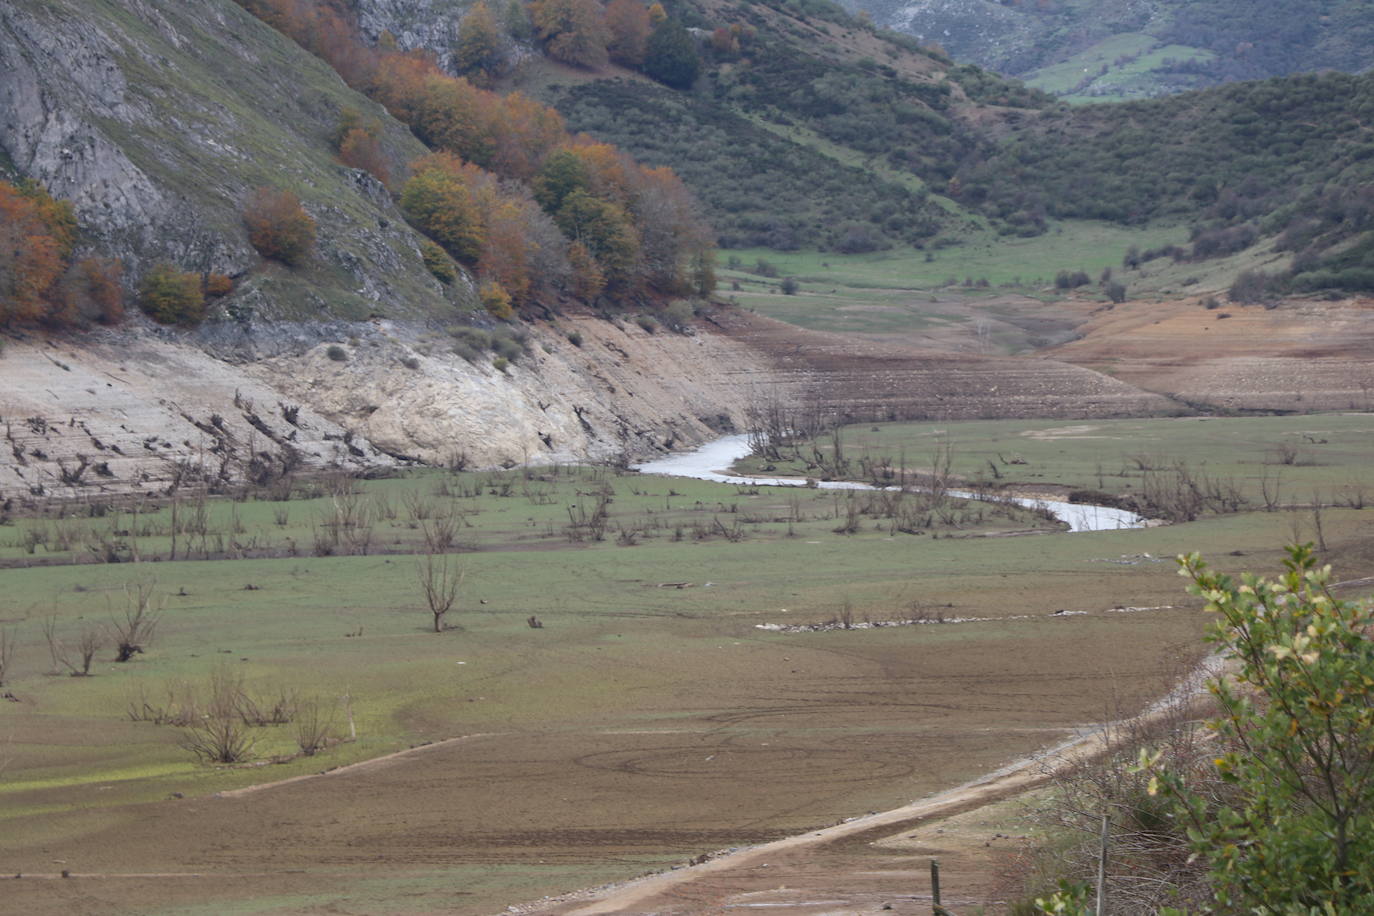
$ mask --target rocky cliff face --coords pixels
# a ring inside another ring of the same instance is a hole
[[[419,325],[380,321],[332,328],[337,337],[272,329],[274,356],[250,362],[220,361],[201,348],[154,333],[127,331],[55,339],[32,335],[9,342],[0,361],[0,426],[7,440],[0,448],[0,496],[25,502],[131,493],[161,494],[176,486],[228,490],[247,480],[265,484],[291,473],[377,470],[413,462],[487,467],[637,457],[697,443],[744,425],[762,355],[720,333],[654,334],[589,317],[531,329],[528,354],[502,372],[486,356],[471,364],[453,352],[448,336],[429,334]],[[782,384],[781,397],[791,398],[796,379]]]
[[[359,26],[365,35],[375,42],[385,32],[391,33],[400,48],[407,50],[418,48],[430,50],[436,54],[440,66],[453,72],[453,49],[457,40],[458,26],[464,11],[473,0],[357,0],[355,5]],[[493,5],[498,16],[502,10]]]
[[[0,159],[74,204],[90,250],[122,259],[132,286],[149,266],[163,259],[188,270],[221,272],[242,280],[227,307],[240,317],[293,318],[442,315],[462,303],[463,291],[447,291],[422,268],[416,235],[407,227],[385,189],[372,177],[337,163],[327,141],[345,107],[370,113],[384,127],[383,145],[402,163],[424,152],[417,141],[368,100],[348,89],[330,68],[226,0],[9,0],[0,9]],[[293,270],[262,269],[241,225],[241,207],[252,190],[263,185],[295,190],[318,224],[318,251],[309,263]]]

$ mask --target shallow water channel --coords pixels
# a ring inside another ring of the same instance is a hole
[[[749,437],[746,433],[719,438],[689,452],[675,454],[635,466],[641,473],[684,477],[747,486],[807,486],[807,481],[795,478],[746,477],[732,474],[728,470],[735,461],[750,454]],[[1071,532],[1113,530],[1142,527],[1146,520],[1137,514],[1117,508],[1026,497],[1011,497],[1011,501],[1024,506],[1044,508],[1069,526]],[[871,485],[852,481],[820,481],[817,486],[823,489],[844,489],[867,490],[880,489]],[[977,493],[950,489],[950,494],[958,498],[981,499]]]

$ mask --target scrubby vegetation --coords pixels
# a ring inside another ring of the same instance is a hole
[[[140,288],[138,302],[141,309],[157,322],[164,324],[194,325],[204,317],[204,294],[199,275],[181,270],[164,262],[156,265],[146,274]]]
[[[1362,124],[1374,110],[1374,78],[1333,73],[1247,83],[1162,100],[1049,111],[1039,116],[994,152],[960,170],[961,199],[1009,222],[1028,210],[1051,218],[1081,217],[1138,225],[1160,217],[1192,221],[1192,246],[1164,252],[1178,259],[1199,259],[1232,253],[1272,236],[1280,249],[1294,252],[1291,275],[1293,288],[1374,288],[1374,241],[1368,234],[1374,227],[1374,149]]]
[[[512,307],[565,292],[626,302],[645,295],[703,292],[714,238],[672,170],[643,168],[613,147],[568,134],[558,113],[516,92],[505,97],[444,73],[428,55],[364,46],[346,12],[327,4],[304,5],[275,0],[238,0],[244,6],[332,64],[351,85],[373,96],[436,152],[410,165],[413,174],[399,193],[406,216],[458,260],[474,269],[489,290],[500,289]],[[600,22],[600,10],[572,0],[548,0],[532,7],[533,24],[553,55],[585,66],[599,66],[605,60],[605,35],[586,32]],[[345,113],[335,137],[340,157],[366,166],[369,130],[358,118]],[[480,18],[469,30],[465,66],[486,72],[486,27]],[[442,278],[444,271],[431,254],[426,264]]]
[[[718,104],[637,82],[616,80],[571,87],[559,95],[556,105],[574,127],[613,140],[643,162],[670,164],[702,201],[723,247],[768,247],[785,250],[839,245],[852,226],[862,226],[877,248],[896,240],[916,244],[936,234],[941,224],[940,211],[926,200],[926,195],[856,166],[841,164],[806,145],[792,142]]]
[[[1091,913],[1100,855],[1109,855],[1102,892],[1117,913],[1256,912],[1363,912],[1374,898],[1367,846],[1374,803],[1370,790],[1374,719],[1371,715],[1374,662],[1367,636],[1372,611],[1367,602],[1340,601],[1331,591],[1331,566],[1320,567],[1312,544],[1289,547],[1284,574],[1272,580],[1247,573],[1237,579],[1210,568],[1195,552],[1178,560],[1213,620],[1208,638],[1235,670],[1206,679],[1210,720],[1197,723],[1201,677],[1186,678],[1155,712],[1108,728],[1106,756],[1062,769],[1038,816],[1049,842],[1039,852],[1041,878],[1060,875],[1059,890],[1036,900],[1035,913]]]

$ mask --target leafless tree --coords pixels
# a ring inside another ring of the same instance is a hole
[[[93,659],[102,644],[99,630],[93,627],[85,627],[80,633],[74,646],[69,646],[59,638],[56,628],[56,618],[50,617],[45,619],[43,626],[43,632],[49,648],[53,673],[57,673],[61,668],[66,668],[72,677],[89,676]]]
[[[417,578],[428,607],[433,616],[434,633],[441,633],[445,627],[443,618],[455,605],[458,591],[465,573],[448,554],[427,553],[417,562]]]
[[[1262,498],[1266,512],[1274,512],[1279,507],[1282,487],[1282,473],[1279,469],[1271,475],[1267,466],[1261,468],[1260,485]]]
[[[1312,500],[1312,515],[1314,531],[1316,536],[1318,550],[1325,554],[1328,549],[1324,534],[1324,511],[1326,504],[1320,491],[1314,489]]]
[[[427,552],[438,554],[446,553],[455,545],[458,523],[457,519],[454,515],[450,514],[446,516],[422,520],[419,524],[426,543]]]
[[[155,604],[155,582],[150,580],[136,583],[125,583],[124,588],[126,603],[121,615],[117,615],[111,610],[111,626],[117,651],[116,662],[127,662],[135,655],[144,652],[146,646],[150,644],[160,618],[160,610]]]

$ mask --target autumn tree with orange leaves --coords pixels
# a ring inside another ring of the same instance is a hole
[[[648,8],[638,0],[612,0],[605,8],[604,19],[609,39],[607,49],[612,60],[621,65],[637,69],[643,66],[648,38],[652,30]]]
[[[306,213],[297,195],[288,190],[262,187],[252,193],[244,207],[243,220],[251,243],[261,256],[293,266],[303,263],[315,243],[316,227],[315,220]]]
[[[400,191],[402,209],[413,224],[478,274],[478,280],[500,286],[515,307],[562,293],[590,300],[607,294],[622,301],[653,294],[708,293],[713,285],[713,238],[685,187],[669,169],[646,169],[612,146],[570,136],[559,113],[517,92],[505,97],[444,73],[427,53],[398,51],[393,40],[369,49],[357,40],[356,31],[338,6],[313,0],[237,0],[334,65],[353,86],[367,92],[436,152],[412,164],[413,176]],[[647,9],[635,0],[614,0],[604,11],[596,0],[537,0],[529,7],[534,28],[550,56],[585,68],[605,65],[609,43],[621,61],[633,63],[651,25],[666,18],[659,3]],[[338,37],[352,30],[352,45]],[[336,141],[342,159],[344,131]]]
[[[549,55],[559,61],[588,69],[600,69],[608,60],[607,47],[609,39],[600,5],[596,0],[534,0],[531,6],[531,17],[537,34]]]

